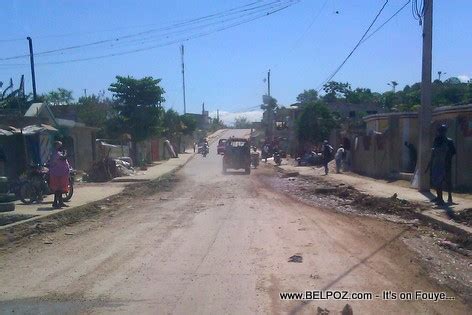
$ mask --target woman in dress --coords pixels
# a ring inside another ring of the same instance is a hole
[[[56,209],[64,207],[69,207],[63,202],[62,195],[63,193],[67,193],[69,188],[69,171],[70,167],[65,154],[62,149],[62,142],[57,141],[53,144],[55,149],[51,157],[50,162],[49,170],[50,174],[49,185],[50,183],[50,188],[54,193],[54,200],[52,206]]]

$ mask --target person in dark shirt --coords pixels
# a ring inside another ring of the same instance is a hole
[[[437,197],[433,201],[440,205],[444,205],[445,203],[443,199],[443,188],[445,187],[448,192],[448,203],[453,203],[452,194],[452,158],[456,153],[456,149],[453,140],[446,137],[448,127],[444,124],[438,128],[437,135],[434,140],[431,157],[428,167],[430,171],[432,187],[437,191]]]

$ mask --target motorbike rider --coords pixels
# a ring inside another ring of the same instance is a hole
[[[50,173],[50,177],[49,182],[50,188],[54,193],[54,200],[52,206],[56,209],[69,206],[64,203],[62,196],[63,193],[67,193],[69,188],[69,176],[70,166],[63,148],[62,142],[56,141],[54,144],[54,151],[51,157],[49,169]]]

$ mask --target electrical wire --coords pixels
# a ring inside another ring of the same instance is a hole
[[[287,3],[289,4],[298,2],[301,0],[279,0],[266,3],[260,4],[260,1],[251,3],[252,7],[248,7],[248,5],[238,7],[225,11],[197,18],[184,22],[171,25],[163,28],[151,29],[136,33],[92,42],[84,44],[76,45],[34,53],[35,57],[38,56],[46,55],[58,52],[63,52],[76,49],[100,45],[109,43],[113,43],[124,40],[158,32],[175,29],[213,19],[224,17],[230,15],[245,13],[251,14],[253,12],[261,12],[256,10],[272,9],[274,5],[283,7]],[[5,61],[29,57],[29,54],[24,54],[1,58],[0,61]],[[197,29],[203,26],[199,26],[192,28]],[[255,6],[253,5],[258,4],[260,5]],[[219,22],[225,22],[224,20]],[[166,37],[166,34],[162,35]],[[208,25],[203,25],[204,27]]]
[[[363,34],[359,41],[357,43],[347,56],[342,62],[329,77],[320,84],[317,89],[319,93],[320,92],[325,84],[333,79],[333,78],[341,69],[361,44],[364,39],[365,39],[370,30],[376,22],[388,3],[389,1],[390,0],[386,0],[372,21],[369,26]]]
[[[409,0],[401,7],[389,18],[377,28],[370,34],[361,41],[361,43],[363,43],[373,36],[387,24],[402,11],[411,3],[411,0]]]
[[[57,38],[64,37],[85,35],[116,31],[139,28],[155,26],[158,24],[154,23],[152,24],[140,25],[124,27],[120,27],[108,29],[94,31],[84,32],[79,32],[59,34],[51,35],[35,36],[33,37],[41,39],[48,38]],[[218,12],[205,16],[189,20],[185,20],[178,22],[176,22],[172,25],[182,25],[204,19],[208,18],[213,17],[220,14],[236,10],[236,9],[248,7],[258,3],[262,2],[262,0],[257,0],[257,1],[246,4],[238,7],[223,11]],[[24,37],[7,39],[0,39],[0,43],[5,42],[24,41],[26,34]]]

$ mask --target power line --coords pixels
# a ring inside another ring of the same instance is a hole
[[[379,17],[388,3],[389,0],[386,0],[367,29],[354,47],[343,61],[329,77],[320,84],[318,88],[317,87],[318,92],[321,91],[322,87],[334,77],[341,69],[357,49],[361,44],[364,39]]]
[[[361,43],[363,43],[373,36],[375,34],[380,30],[387,24],[396,16],[403,10],[405,9],[405,7],[411,3],[411,0],[409,0],[401,7],[389,18],[377,28],[370,34],[365,38],[363,39]]]
[[[36,36],[34,37],[40,39],[49,38],[56,38],[73,36],[82,35],[93,34],[105,32],[109,32],[129,29],[147,27],[158,25],[155,23],[150,24],[130,26],[126,27],[120,27],[108,29],[94,31],[84,32],[78,32],[50,35]],[[173,26],[181,25],[192,22],[212,17],[217,15],[235,10],[241,8],[248,7],[261,2],[261,0],[259,0],[237,7],[228,10],[222,11],[205,16],[189,20],[186,20],[174,23]],[[6,42],[23,41],[26,35],[24,37],[7,39],[0,39],[0,42]]]
[[[231,24],[212,30],[191,35],[187,37],[173,40],[161,44],[119,52],[90,57],[67,60],[52,62],[47,62],[37,63],[37,65],[42,65],[61,64],[74,62],[85,61],[100,59],[117,56],[140,52],[150,50],[161,47],[168,46],[174,44],[179,43],[206,36],[229,29],[270,15],[274,14],[287,8],[300,1],[290,1],[287,5],[280,7],[274,9],[254,17],[250,18]]]
[[[237,7],[232,9],[183,22],[160,28],[147,30],[136,33],[92,42],[88,43],[53,49],[36,53],[35,56],[48,55],[54,53],[75,50],[81,48],[96,46],[110,43],[114,43],[125,40],[162,31],[166,31],[180,28],[205,21],[243,13],[249,15],[255,12],[259,12],[277,7],[283,7],[286,3],[293,4],[301,0],[278,0],[260,4],[261,1],[251,3],[251,8],[246,5]],[[28,57],[28,54],[23,54],[9,57],[0,58],[0,61],[4,61],[18,59]],[[193,27],[195,29],[206,27],[212,23]],[[218,22],[212,24],[223,23],[227,21],[223,20]],[[162,37],[170,34],[163,34]],[[239,17],[244,18],[244,14]],[[255,7],[254,4],[259,4]]]

